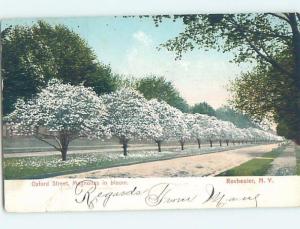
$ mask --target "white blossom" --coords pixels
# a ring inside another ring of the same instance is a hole
[[[59,80],[51,79],[46,88],[41,90],[34,98],[26,102],[20,99],[16,102],[15,109],[6,119],[11,122],[11,125],[15,134],[26,135],[32,135],[49,144],[62,152],[62,154],[66,154],[69,142],[81,136],[85,136],[89,138],[100,138],[110,136],[109,130],[106,126],[107,118],[108,116],[106,108],[101,98],[100,99],[92,89],[81,86],[73,86],[69,84],[62,84]],[[41,133],[37,130],[41,127],[45,127],[48,133]],[[56,140],[54,143],[48,140],[50,139]]]
[[[140,140],[143,139],[149,139],[154,137],[152,136],[160,136],[162,132],[162,129],[159,123],[159,116],[154,110],[149,102],[139,93],[133,89],[129,88],[123,88],[115,92],[102,96],[109,112],[109,123],[112,134],[120,139],[120,141],[123,145],[124,151],[124,155],[127,155],[127,145],[129,140],[136,139]]]

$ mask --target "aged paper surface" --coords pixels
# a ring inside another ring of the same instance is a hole
[[[84,180],[78,179],[48,179],[29,181],[5,181],[5,207],[7,211],[14,212],[35,212],[58,211],[81,211],[104,210],[143,210],[166,209],[188,209],[211,208],[244,208],[267,207],[300,207],[300,199],[298,192],[300,185],[300,177],[237,177],[227,178],[219,177],[217,178],[138,178],[130,179],[120,178]]]
[[[299,207],[300,200],[300,98],[300,13],[281,13],[156,15],[26,19],[9,19],[1,21],[0,33],[1,79],[3,83],[2,147],[5,209],[10,212],[78,211],[225,208]]]

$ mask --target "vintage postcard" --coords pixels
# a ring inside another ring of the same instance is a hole
[[[2,115],[2,161],[5,209],[9,212],[132,210],[267,207],[296,207],[300,205],[300,13],[279,13],[155,15],[58,18],[9,19],[1,20],[1,41]]]

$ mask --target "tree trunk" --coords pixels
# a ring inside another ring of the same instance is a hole
[[[209,140],[210,143],[210,147],[214,146],[212,144],[212,140]]]
[[[69,142],[69,135],[63,131],[64,132],[60,133],[59,138],[61,146],[61,150],[62,160],[65,161],[67,160],[67,154]]]
[[[219,140],[219,144],[221,148],[222,145],[222,140]]]
[[[294,66],[293,73],[294,79],[296,83],[298,90],[300,90],[300,34],[298,26],[297,17],[295,13],[291,13],[289,14],[290,18],[290,22],[293,36],[292,41],[293,52],[294,62]]]
[[[292,31],[292,46],[293,50],[294,68],[292,73],[293,77],[293,81],[294,81],[296,86],[296,90],[294,92],[290,92],[291,94],[291,100],[286,102],[290,103],[289,112],[291,113],[287,114],[294,120],[288,120],[287,126],[288,126],[290,134],[291,135],[296,139],[295,143],[299,145],[300,131],[300,41],[299,20],[298,22],[296,13],[290,13],[289,16],[290,23]],[[300,18],[298,15],[298,19]]]
[[[198,138],[197,141],[199,150],[201,147],[201,139]]]
[[[298,145],[300,145],[300,137],[299,137],[295,139],[294,138],[294,142]]]
[[[228,147],[229,143],[229,140],[226,140],[226,144]]]
[[[66,161],[67,159],[67,149],[61,149],[62,159],[62,161]]]
[[[184,141],[182,140],[180,140],[181,150],[184,150]]]
[[[158,140],[159,141],[156,141],[158,148],[158,152],[161,152],[161,145],[162,141]]]
[[[126,156],[128,155],[128,150],[127,150],[128,148],[128,144],[129,140],[125,138],[121,140],[123,151],[123,155]]]

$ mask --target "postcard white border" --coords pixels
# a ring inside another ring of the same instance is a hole
[[[207,177],[203,178],[197,177],[171,178],[115,178],[93,179],[69,179],[53,178],[37,180],[5,180],[4,186],[5,194],[5,209],[9,212],[41,212],[64,211],[101,211],[126,210],[181,209],[222,208],[296,207],[300,206],[300,176],[290,176],[288,177]]]

